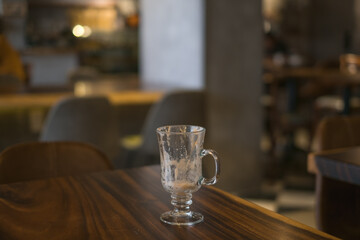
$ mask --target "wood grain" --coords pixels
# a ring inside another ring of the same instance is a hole
[[[360,147],[351,147],[347,148],[341,148],[312,153],[308,155],[308,171],[313,173],[320,174],[323,176],[342,181],[352,184],[360,186]]]
[[[273,239],[337,239],[331,236],[270,211],[213,187],[204,187],[194,194],[192,209],[203,213],[205,221],[194,226],[185,227],[171,226],[160,222],[159,218],[160,214],[170,209],[170,196],[162,188],[160,181],[160,166],[152,166],[137,169],[110,171],[74,177],[66,177],[4,185],[0,185],[0,239]]]

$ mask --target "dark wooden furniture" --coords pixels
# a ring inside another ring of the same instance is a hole
[[[316,173],[316,211],[317,227],[322,230],[336,236],[346,239],[360,239],[360,186],[355,183],[360,175],[359,165],[360,163],[360,151],[347,151],[346,148],[360,146],[360,116],[335,116],[325,118],[321,121],[316,130],[313,146],[313,153],[309,154],[308,161],[308,168],[310,172]]]
[[[351,147],[347,148],[341,148],[319,152],[310,154],[308,158],[308,168],[309,172],[315,173],[330,178],[338,180],[351,184],[355,185],[360,186],[360,147]],[[360,212],[359,214],[359,224],[360,222]],[[360,198],[359,203],[360,205]]]
[[[112,164],[105,154],[94,146],[86,143],[65,141],[58,142],[30,142],[17,144],[9,147],[0,153],[0,184],[24,181],[62,176],[75,175],[101,171],[112,170],[113,168]]]
[[[317,206],[318,224],[320,229],[343,239],[360,239],[360,147],[354,147],[352,148],[343,148],[314,153],[309,155],[308,162],[308,167],[309,171],[317,174],[317,183],[316,190],[318,198]]]
[[[272,239],[337,239],[329,235],[253,204],[233,195],[224,192],[214,187],[204,187],[194,194],[193,210],[203,213],[205,221],[194,226],[184,227],[171,226],[160,222],[159,215],[170,208],[170,194],[164,191],[160,182],[160,166],[147,166],[147,167],[124,170],[118,170],[73,177],[64,177],[4,185],[0,185],[0,239]]]

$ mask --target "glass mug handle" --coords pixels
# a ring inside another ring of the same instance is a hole
[[[215,163],[215,175],[211,178],[203,178],[201,184],[207,185],[211,185],[215,184],[218,180],[220,175],[220,162],[217,154],[214,150],[208,149],[203,149],[200,154],[201,158],[202,158],[207,155],[209,155],[214,159]]]

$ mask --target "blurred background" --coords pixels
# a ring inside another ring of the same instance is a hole
[[[135,159],[133,149],[140,144],[144,126],[150,110],[166,94],[179,89],[203,91],[205,95],[204,113],[206,120],[207,135],[205,145],[218,151],[222,159],[222,178],[217,186],[227,191],[252,200],[269,208],[314,226],[313,214],[314,204],[314,175],[307,173],[306,158],[312,147],[313,138],[318,123],[324,116],[357,114],[359,110],[359,79],[356,58],[360,48],[360,0],[225,0],[97,0],[0,0],[0,15],[2,19],[2,35],[19,57],[24,75],[16,87],[4,80],[0,97],[0,150],[16,143],[39,140],[48,113],[53,105],[64,96],[81,96],[104,95],[110,97],[116,110],[119,154],[113,161],[118,168],[129,167],[128,162]],[[0,61],[7,62],[6,51],[0,48]],[[0,73],[5,76],[10,72]]]

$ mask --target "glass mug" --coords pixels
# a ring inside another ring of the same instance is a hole
[[[160,218],[162,222],[174,225],[192,225],[203,221],[203,214],[190,211],[190,206],[192,203],[192,193],[200,189],[201,185],[214,185],[218,180],[220,172],[220,164],[216,151],[203,149],[203,143],[205,135],[205,128],[199,126],[183,125],[170,125],[157,128],[156,130],[159,144],[161,168],[161,181],[164,189],[171,194],[171,203],[174,207],[174,210],[163,213]],[[211,155],[215,162],[215,175],[209,179],[202,177],[202,158],[207,155]]]

